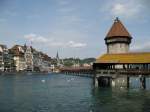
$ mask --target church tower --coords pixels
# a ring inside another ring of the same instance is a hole
[[[60,60],[58,52],[58,50],[56,56],[57,66],[60,66]]]
[[[111,28],[107,34],[105,38],[105,42],[107,46],[107,53],[111,54],[116,53],[127,53],[129,50],[129,46],[131,42],[132,37],[131,36],[120,20],[119,21],[118,16],[114,21],[114,22]]]

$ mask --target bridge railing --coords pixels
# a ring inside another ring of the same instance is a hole
[[[76,73],[79,74],[77,73],[81,74],[79,73],[88,74],[93,74],[93,70],[92,67],[63,67],[65,68],[61,68],[60,71],[60,72],[65,73]]]
[[[108,70],[104,69],[100,69],[102,70],[97,70],[95,71],[97,75],[98,74],[110,74],[114,75],[112,74],[125,75],[131,75],[129,74],[134,75],[150,75],[150,69],[106,69]]]

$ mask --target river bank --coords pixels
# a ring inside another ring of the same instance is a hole
[[[0,75],[19,75],[23,74],[21,75],[26,74],[28,75],[33,74],[41,74],[45,75],[46,74],[50,74],[47,72],[0,72]]]

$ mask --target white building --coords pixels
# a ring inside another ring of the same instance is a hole
[[[6,46],[7,45],[0,45],[0,71],[4,71],[4,67],[5,61],[4,57],[7,52],[8,54],[8,50]]]
[[[15,46],[11,48],[11,52],[13,53],[14,62],[16,70],[17,71],[23,71],[27,68],[24,55],[25,49],[24,51],[24,46],[16,45]]]
[[[30,46],[25,46],[25,52],[24,57],[25,55],[25,60],[27,68],[27,71],[33,71],[33,58],[32,47]]]

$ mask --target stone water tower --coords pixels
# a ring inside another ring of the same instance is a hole
[[[119,21],[118,16],[114,21],[114,22],[111,28],[107,34],[105,38],[105,42],[107,46],[107,52],[108,54],[121,53],[127,53],[129,51],[129,47],[131,42],[132,37],[131,36],[120,20]]]

